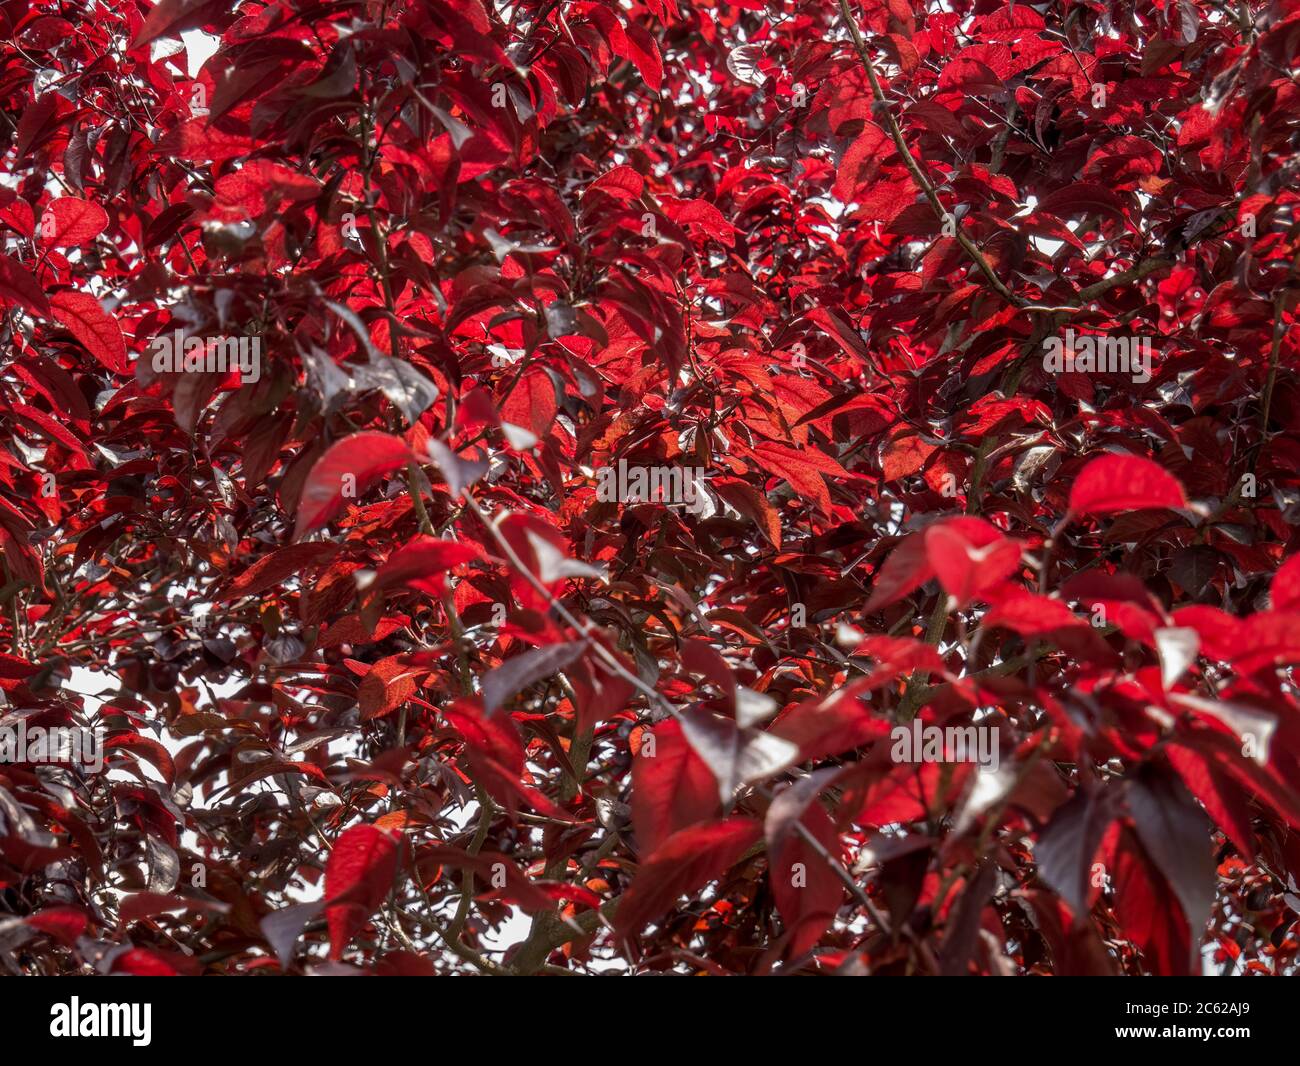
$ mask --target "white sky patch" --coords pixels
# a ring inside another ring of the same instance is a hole
[[[196,28],[184,31],[181,36],[187,55],[187,70],[189,78],[195,78],[205,62],[216,52],[220,45],[220,38]]]

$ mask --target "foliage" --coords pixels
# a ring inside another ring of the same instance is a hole
[[[0,473],[0,726],[92,729],[104,744],[102,769],[18,759],[0,767],[0,957],[12,972],[336,972],[1085,973],[1292,972],[1300,945],[1300,721],[1291,670],[1300,660],[1300,350],[1296,320],[1300,5],[1294,0],[1081,2],[541,0],[85,0],[2,2]],[[1052,367],[1043,353],[1061,340],[1151,345],[1150,371]],[[993,742],[998,762],[899,758],[897,740],[941,727]],[[194,73],[187,51],[205,38],[220,40]]]

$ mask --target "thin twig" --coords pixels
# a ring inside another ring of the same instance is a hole
[[[847,0],[839,0],[839,7],[869,81],[873,95],[885,120],[891,137],[906,167],[941,221],[946,223],[950,218],[956,239],[998,293],[1008,302],[1017,307],[1025,307],[1027,302],[1014,293],[1003,283],[978,247],[969,238],[958,220],[945,209],[938,197],[935,187],[911,152],[884,93],[860,29],[849,8]]]

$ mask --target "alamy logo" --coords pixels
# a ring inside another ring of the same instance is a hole
[[[69,1003],[55,1003],[51,1008],[50,1034],[54,1037],[130,1037],[134,1046],[143,1047],[151,1043],[151,1004],[103,1003],[80,1003],[79,997],[73,996]]]
[[[981,771],[994,773],[1000,765],[1000,733],[996,728],[987,726],[943,727],[922,724],[919,719],[913,719],[910,725],[897,725],[891,731],[891,760],[896,763],[918,763],[973,762],[978,764]]]
[[[244,384],[257,382],[261,375],[261,341],[259,337],[185,337],[182,330],[178,329],[171,335],[158,335],[150,344],[153,370],[157,373],[227,373],[238,370]]]
[[[1128,373],[1136,384],[1150,381],[1152,345],[1149,337],[1111,337],[1085,334],[1078,335],[1069,327],[1065,338],[1049,337],[1044,339],[1043,369],[1050,373]]]
[[[78,764],[90,772],[96,773],[103,768],[104,747],[96,731],[77,727],[54,727],[28,726],[26,719],[20,719],[15,726],[0,726],[0,764]]]
[[[597,499],[602,502],[643,503],[656,503],[685,506],[689,511],[700,511],[704,506],[704,497],[697,483],[704,481],[704,469],[669,465],[629,467],[626,459],[620,459],[617,467],[600,467],[597,473]]]

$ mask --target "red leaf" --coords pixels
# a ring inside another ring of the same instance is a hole
[[[1001,78],[985,64],[976,59],[964,56],[957,56],[944,65],[939,79],[938,88],[942,91],[949,91],[968,96],[996,94],[1005,91],[1006,87]]]
[[[406,977],[435,977],[437,973],[431,957],[407,951],[394,951],[388,953],[375,962],[372,973],[379,976]]]
[[[1239,631],[1239,643],[1228,660],[1236,671],[1247,674],[1269,667],[1300,662],[1300,612],[1264,612],[1252,616],[1243,622]]]
[[[643,854],[652,854],[672,833],[715,816],[718,806],[718,789],[712,772],[687,742],[678,721],[669,718],[643,735],[632,765],[631,813],[639,851]]]
[[[0,651],[0,678],[20,680],[29,676],[41,669],[39,665]]]
[[[5,205],[0,199],[0,220],[22,236],[29,239],[35,234],[35,219],[31,206],[25,199],[17,198]]]
[[[215,182],[214,193],[218,203],[227,208],[240,211],[254,217],[286,200],[303,200],[311,197],[319,191],[319,184],[309,176],[296,171],[292,168],[271,160],[260,159],[250,161],[238,170],[224,175]]]
[[[544,440],[549,432],[557,412],[556,390],[548,373],[539,368],[527,373],[519,380],[502,406],[501,415],[505,422],[528,429],[540,440]]]
[[[617,199],[634,200],[640,196],[644,187],[644,180],[640,174],[630,166],[621,165],[615,167],[595,180],[584,192],[584,199],[593,191],[603,192]]]
[[[1085,215],[1091,213],[1102,213],[1121,219],[1125,216],[1123,202],[1109,187],[1094,183],[1078,182],[1056,190],[1039,202],[1037,210],[1065,218]]]
[[[800,762],[820,759],[848,751],[887,734],[890,727],[887,721],[873,717],[860,700],[857,693],[871,684],[868,680],[822,698],[807,700],[780,716],[770,729],[771,734],[798,745]]]
[[[277,586],[306,567],[332,557],[338,550],[337,545],[325,542],[312,542],[285,546],[264,556],[238,575],[219,598],[224,600],[259,594]]]
[[[368,590],[376,590],[404,584],[440,597],[445,587],[445,574],[465,562],[486,560],[486,556],[481,548],[471,541],[454,541],[420,535],[392,555],[379,570]]]
[[[672,221],[688,229],[694,239],[699,239],[699,231],[730,247],[735,242],[735,229],[716,206],[706,200],[695,199],[678,201],[669,207],[668,213]]]
[[[111,972],[115,974],[127,974],[135,976],[156,977],[187,975],[196,975],[201,968],[197,960],[175,952],[160,951],[155,949],[132,948],[113,959]]]
[[[1182,488],[1175,478],[1152,461],[1131,455],[1108,454],[1092,461],[1083,468],[1072,486],[1069,498],[1069,510],[1076,515],[1101,515],[1122,511],[1149,508],[1183,509],[1187,504]]]
[[[713,478],[710,483],[711,488],[759,528],[772,545],[778,548],[782,545],[782,535],[780,515],[765,494],[739,479]]]
[[[379,479],[413,460],[409,447],[398,437],[385,433],[370,431],[362,431],[342,439],[329,448],[312,468],[305,483],[299,503],[295,539],[325,524],[344,507],[347,500],[360,497]]]
[[[217,901],[152,892],[139,892],[125,896],[119,906],[119,928],[123,930],[134,922],[161,914],[182,911],[209,912],[224,912],[229,909],[227,905]]]
[[[400,655],[378,660],[370,669],[358,687],[358,701],[363,720],[368,720],[389,714],[417,693],[419,687],[416,680],[427,671],[409,668],[400,661]]]
[[[983,617],[983,624],[988,627],[1003,626],[1022,636],[1034,636],[1064,627],[1087,626],[1086,622],[1078,617],[1062,601],[1027,592],[1017,592],[994,605]]]
[[[984,545],[974,545],[953,523],[938,523],[925,530],[925,542],[927,557],[941,584],[957,607],[963,607],[979,593],[1001,582],[1021,568],[1021,547],[1019,542],[999,535]]]
[[[84,912],[74,907],[52,907],[40,911],[27,917],[25,921],[28,926],[48,935],[69,947],[74,946],[78,938],[84,935],[89,926],[89,920]]]
[[[356,644],[365,644],[378,643],[393,633],[405,627],[410,621],[409,616],[402,615],[381,619],[375,625],[372,632],[358,613],[352,613],[332,622],[319,639],[318,648],[332,648],[345,643]]]
[[[853,201],[857,190],[875,176],[882,162],[893,149],[888,135],[873,123],[868,122],[863,130],[845,152],[839,164],[834,191],[837,198],[846,203]]]
[[[1190,748],[1174,743],[1166,747],[1165,754],[1188,788],[1196,797],[1216,824],[1224,831],[1243,855],[1252,860],[1255,854],[1250,811],[1239,790],[1210,758]]]
[[[150,737],[132,733],[125,733],[105,740],[103,744],[105,752],[117,748],[132,750],[155,766],[161,773],[169,785],[173,784],[175,779],[175,771],[171,755],[163,745]]]
[[[623,896],[616,915],[615,936],[619,941],[640,930],[648,923],[658,918],[682,895],[693,894],[733,866],[762,835],[762,825],[754,819],[738,816],[718,821],[690,826],[673,834],[641,863],[632,882]]]
[[[71,196],[56,198],[50,202],[42,216],[39,230],[42,246],[68,248],[90,243],[108,226],[108,215],[99,204]]]
[[[1127,805],[1143,848],[1172,890],[1189,925],[1191,940],[1188,970],[1195,971],[1197,951],[1214,903],[1217,885],[1210,824],[1204,813],[1177,777],[1148,766],[1130,781],[1126,794]]]
[[[1089,158],[1082,171],[1082,176],[1087,179],[1096,179],[1100,183],[1116,189],[1133,186],[1138,178],[1156,174],[1161,170],[1163,157],[1159,149],[1144,139],[1129,135],[1101,143]]]
[[[50,305],[35,277],[24,267],[7,255],[0,254],[0,298],[16,303],[37,314],[48,317],[50,313]]]
[[[566,669],[582,655],[587,646],[585,641],[552,644],[532,649],[506,659],[501,665],[488,672],[483,678],[482,687],[484,709],[489,714],[499,708],[515,694],[526,687]]]
[[[1220,609],[1205,605],[1196,604],[1174,610],[1172,617],[1175,626],[1195,628],[1199,637],[1201,655],[1223,662],[1229,661],[1241,647],[1241,637],[1242,621]]]
[[[58,116],[62,97],[55,91],[47,90],[34,101],[26,106],[18,123],[15,150],[16,160],[25,160],[33,150],[44,144],[48,139],[53,128],[51,124]]]
[[[50,299],[53,315],[104,367],[114,373],[123,374],[131,370],[121,329],[116,320],[106,312],[96,297],[84,292],[65,290],[57,293]]]
[[[916,433],[905,432],[894,436],[885,445],[882,454],[882,470],[886,481],[895,481],[918,473],[936,450],[936,446],[926,441]]]
[[[877,574],[865,610],[870,613],[895,603],[936,575],[928,546],[931,532],[942,527],[955,532],[974,550],[1006,540],[996,528],[984,520],[967,516],[957,516],[937,521],[923,531],[910,534],[895,548]],[[956,582],[963,564],[959,562],[948,565],[949,579]],[[1008,550],[1002,547],[998,565],[1006,566]],[[944,541],[938,540],[935,555],[943,550]]]
[[[201,24],[198,14],[211,4],[213,0],[161,0],[151,8],[143,24],[130,45],[131,49],[141,48],[160,36],[179,34],[182,29],[194,27]]]
[[[325,884],[326,917],[331,941],[330,958],[337,960],[348,942],[382,903],[392,884],[398,861],[398,843],[393,836],[369,824],[357,824],[344,831],[335,842],[326,863]]]
[[[849,473],[835,459],[816,449],[801,450],[764,440],[754,447],[751,454],[768,472],[784,479],[802,496],[815,504],[825,514],[830,514],[831,502],[829,493],[822,476],[849,477]]]
[[[854,654],[871,656],[896,672],[909,672],[915,670],[923,670],[933,672],[943,672],[945,668],[942,658],[933,646],[912,638],[879,635],[866,637],[854,650]]]
[[[630,54],[629,58],[639,71],[647,87],[657,92],[661,88],[663,81],[663,65],[656,40],[642,25],[630,19],[626,27],[625,35]]]
[[[1242,745],[1240,739],[1218,730],[1198,729],[1193,732],[1180,734],[1176,743],[1194,750],[1206,758],[1212,766],[1226,774],[1250,796],[1267,805],[1293,829],[1300,830],[1300,796],[1271,769],[1242,754]]]
[[[1189,976],[1194,972],[1191,963],[1194,946],[1188,934],[1188,925],[1166,881],[1129,832],[1124,832],[1110,874],[1114,884],[1115,911],[1124,933],[1141,948],[1149,970],[1160,976]]]
[[[858,811],[852,818],[856,823],[874,828],[894,823],[906,823],[925,817],[928,805],[941,787],[939,780],[941,764],[927,763],[918,767],[911,765],[900,765],[886,778],[876,782],[869,787]],[[968,765],[963,768],[969,771]]]
[[[893,550],[875,575],[871,594],[864,608],[869,614],[897,602],[928,581],[934,574],[929,562],[924,537],[919,533],[912,533],[903,539]]]
[[[515,727],[509,716],[499,715],[493,716],[484,714],[477,700],[464,698],[442,709],[443,716],[461,733],[472,751],[492,759],[516,776],[523,772],[525,764],[525,752]]]
[[[842,860],[843,847],[834,826],[816,797],[823,784],[815,774],[778,794],[770,806],[765,819],[770,883],[777,908],[789,933],[786,956],[796,959],[815,947],[832,923],[843,900],[844,887],[835,871],[819,851],[800,834],[796,826],[801,824],[833,859]]]
[[[1035,852],[1040,877],[1068,903],[1078,922],[1087,912],[1090,898],[1098,887],[1091,875],[1094,860],[1107,829],[1115,819],[1114,805],[1108,793],[1088,794],[1077,792],[1073,798],[1057,809],[1039,838]]]
[[[1300,553],[1286,560],[1273,577],[1270,590],[1270,603],[1273,611],[1291,611],[1300,609]]]

